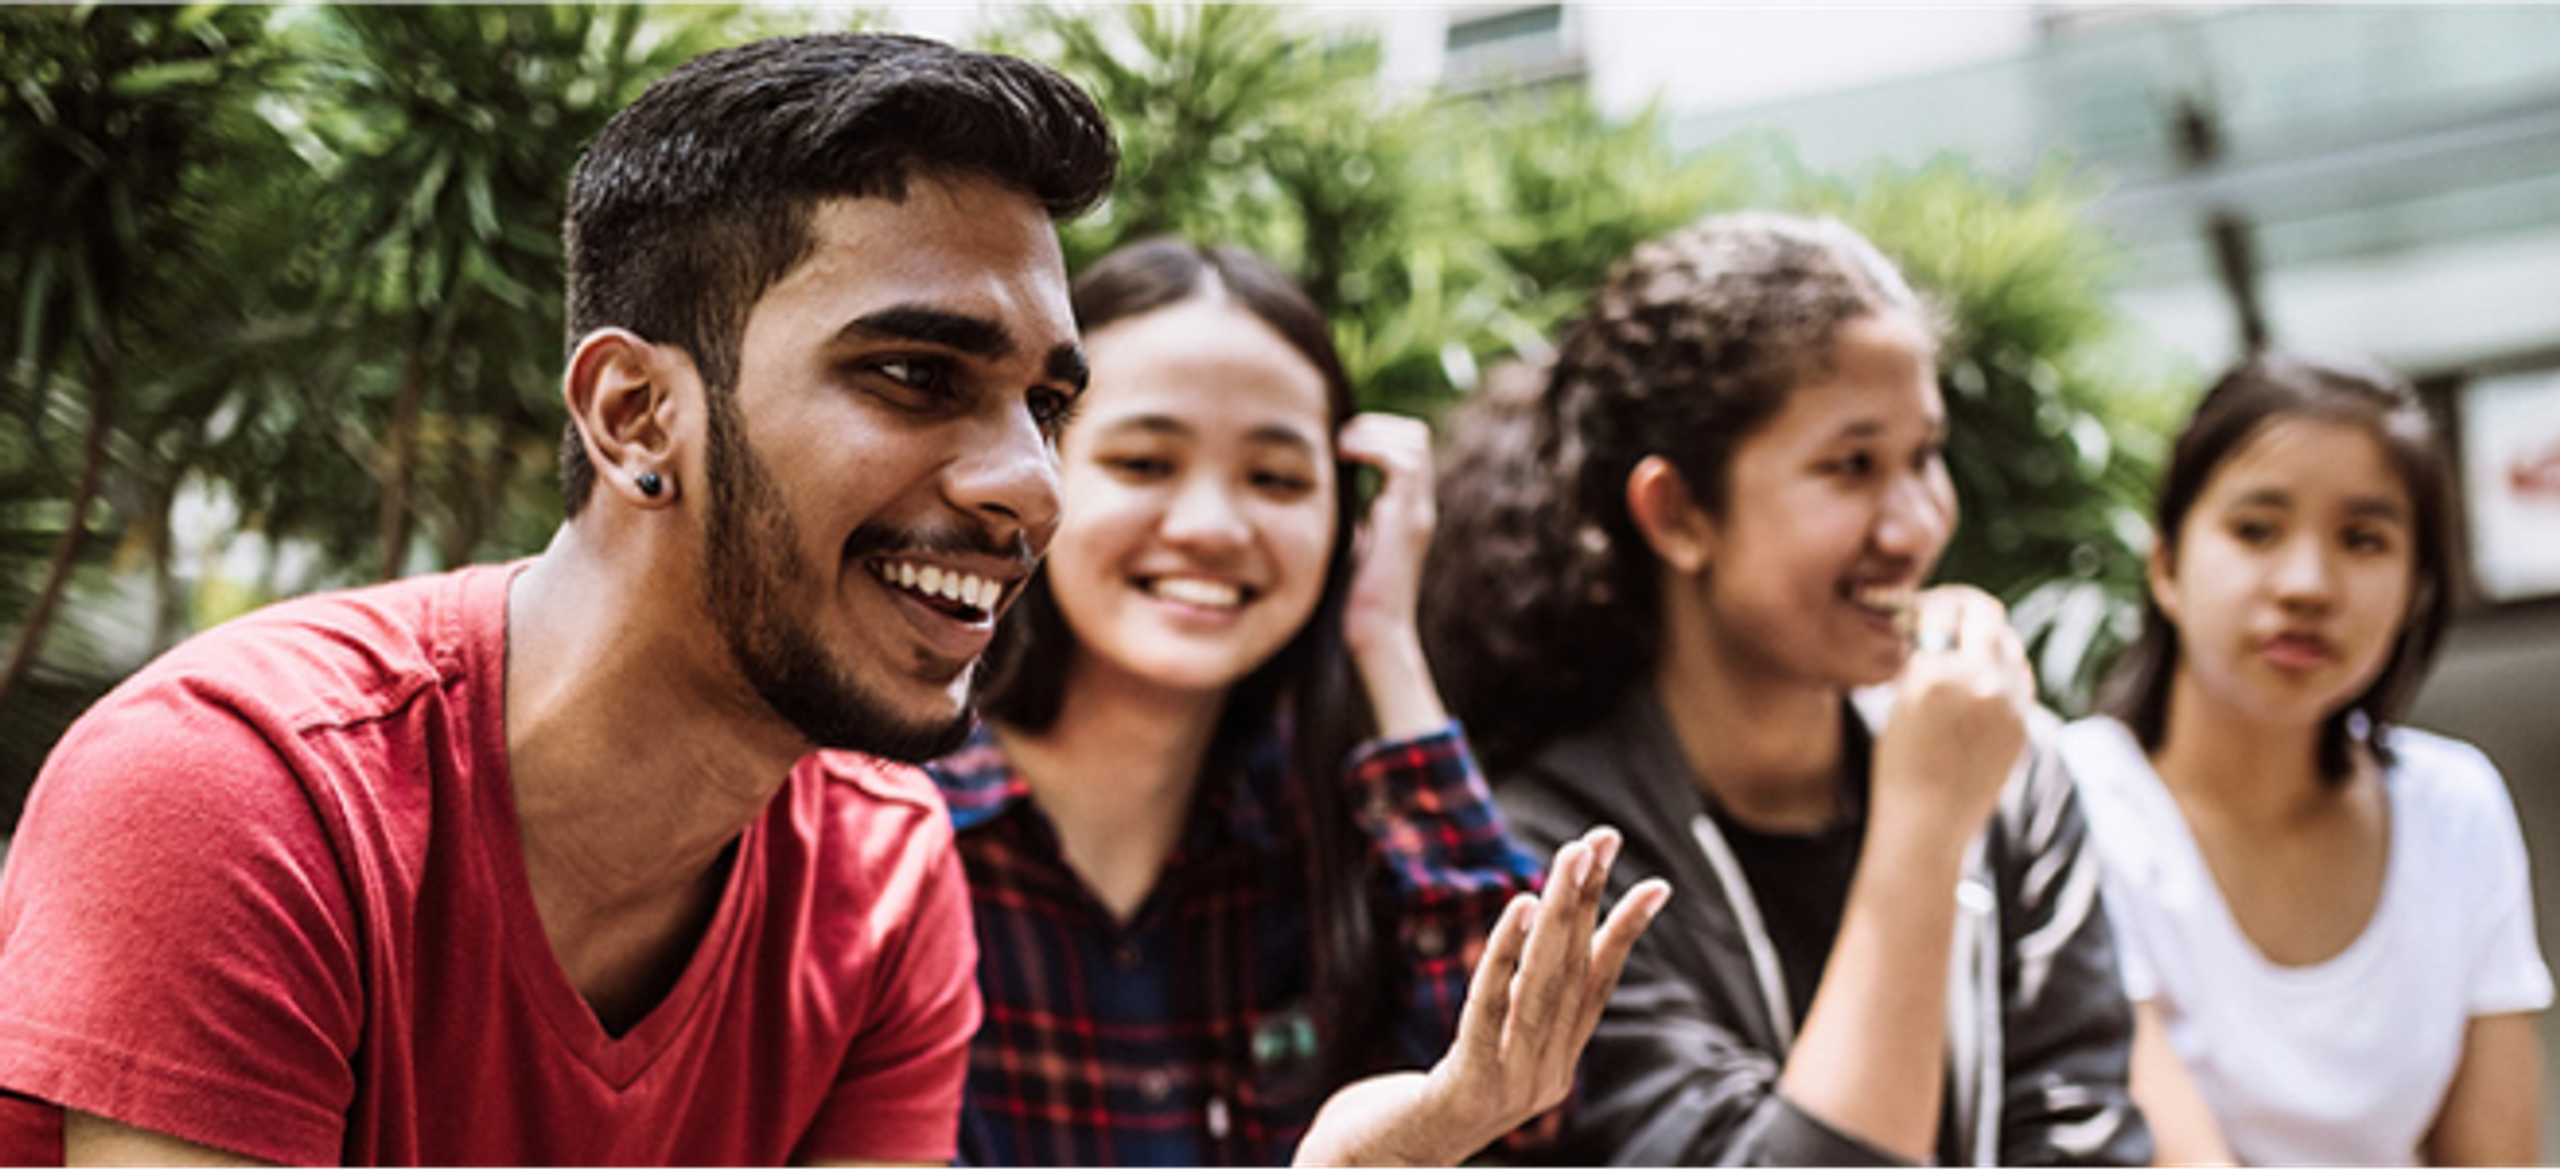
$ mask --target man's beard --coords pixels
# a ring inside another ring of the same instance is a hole
[[[707,607],[741,674],[768,706],[816,747],[852,750],[913,763],[946,755],[966,740],[973,714],[966,703],[947,720],[909,721],[830,661],[817,635],[788,608],[786,584],[814,580],[794,540],[789,509],[737,424],[730,392],[714,390],[709,396],[707,471],[709,505],[704,573]],[[968,694],[975,695],[982,661],[971,666]]]

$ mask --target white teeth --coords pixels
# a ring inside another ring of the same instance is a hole
[[[1002,596],[1004,587],[1000,581],[931,565],[920,565],[910,562],[898,562],[880,567],[879,576],[887,583],[925,595],[984,610],[992,610]]]
[[[1233,585],[1194,578],[1168,577],[1155,579],[1150,591],[1158,597],[1187,604],[1220,609],[1233,609],[1241,603],[1241,591]]]

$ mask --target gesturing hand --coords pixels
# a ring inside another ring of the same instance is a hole
[[[1451,1166],[1563,1100],[1571,1090],[1575,1069],[1634,943],[1666,903],[1671,889],[1658,877],[1637,884],[1600,926],[1598,909],[1621,841],[1615,829],[1600,828],[1565,846],[1555,857],[1544,896],[1521,895],[1501,915],[1475,972],[1453,1046],[1428,1073],[1401,1072],[1364,1079],[1332,1095],[1320,1110],[1294,1161],[1300,1165]]]

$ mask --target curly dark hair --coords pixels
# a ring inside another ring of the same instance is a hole
[[[773,38],[710,52],[673,70],[612,118],[581,158],[571,176],[565,228],[568,346],[600,327],[619,326],[692,355],[711,394],[733,390],[744,326],[754,303],[815,247],[809,220],[819,202],[840,196],[903,200],[907,183],[921,176],[985,178],[1039,200],[1054,219],[1072,218],[1107,195],[1117,169],[1118,148],[1101,111],[1080,88],[1044,65],[904,35],[836,33]],[[561,464],[564,511],[575,518],[591,493],[595,475],[573,422],[564,433]]]
[[[2207,391],[2174,446],[2156,505],[2155,540],[2174,566],[2184,522],[2217,469],[2271,424],[2291,417],[2343,422],[2365,428],[2379,443],[2412,501],[2413,579],[2409,610],[2390,656],[2370,686],[2322,723],[2317,762],[2325,781],[2343,784],[2353,771],[2352,745],[2361,742],[2385,765],[2392,761],[2387,730],[2413,696],[2438,651],[2458,588],[2453,475],[2428,413],[2414,388],[2397,374],[2361,358],[2271,351],[2251,355],[2229,370]],[[2144,748],[2156,751],[2165,741],[2180,646],[2177,628],[2147,591],[2139,635],[2115,665],[2098,707],[2124,721]]]
[[[1424,640],[1446,698],[1489,763],[1510,762],[1558,731],[1590,721],[1654,668],[1660,635],[1657,562],[1626,506],[1626,483],[1639,461],[1654,454],[1669,461],[1710,516],[1724,515],[1732,455],[1779,411],[1792,387],[1828,372],[1835,338],[1846,323],[1884,312],[1904,312],[1939,334],[1941,318],[1868,241],[1836,220],[1745,213],[1713,217],[1641,246],[1614,268],[1548,364],[1502,368],[1452,419],[1439,485],[1439,514],[1423,599]]]

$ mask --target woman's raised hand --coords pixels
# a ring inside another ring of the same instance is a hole
[[[1543,895],[1517,897],[1493,929],[1475,972],[1453,1047],[1428,1073],[1402,1072],[1368,1078],[1336,1092],[1322,1107],[1295,1157],[1299,1165],[1452,1166],[1563,1101],[1571,1089],[1578,1061],[1617,982],[1631,948],[1671,895],[1668,884],[1656,877],[1635,884],[1602,924],[1598,913],[1621,839],[1615,829],[1599,828],[1557,851]]]

